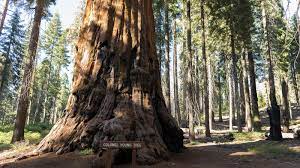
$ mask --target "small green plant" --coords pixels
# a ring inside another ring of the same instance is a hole
[[[25,142],[21,144],[10,144],[13,133],[13,125],[2,125],[0,128],[0,152],[5,150],[12,149],[12,148],[16,150],[20,148],[21,149],[22,149],[31,144],[35,144],[39,143],[42,139],[44,137],[48,134],[52,126],[53,125],[45,124],[38,124],[34,125],[30,125],[26,126],[25,131]]]
[[[93,150],[94,149],[88,148],[80,151],[80,155],[90,155],[94,153]]]
[[[0,132],[9,132],[13,130],[13,125],[0,125]]]
[[[250,141],[259,140],[264,138],[265,134],[264,132],[246,132],[238,133],[236,132],[231,134],[233,134],[233,137],[235,141]]]
[[[286,145],[280,144],[277,142],[270,142],[263,144],[252,147],[249,148],[248,151],[253,152],[257,154],[262,155],[273,158],[282,157],[286,157],[290,156],[291,157],[299,155],[300,153],[292,149],[291,149]]]
[[[188,144],[192,145],[196,145],[200,144],[200,142],[194,141],[193,141]]]

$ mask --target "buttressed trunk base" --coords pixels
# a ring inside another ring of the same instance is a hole
[[[142,1],[136,0],[129,1],[125,0],[114,1],[108,0],[87,0],[85,13],[79,39],[76,48],[77,52],[75,58],[75,68],[73,80],[72,90],[66,110],[66,114],[52,129],[48,136],[39,144],[37,152],[55,152],[59,154],[72,151],[79,149],[91,148],[96,152],[101,153],[104,151],[99,147],[101,141],[143,141],[146,145],[140,150],[138,150],[137,155],[138,162],[142,164],[151,164],[169,157],[169,151],[178,152],[182,150],[183,146],[183,133],[169,113],[163,98],[160,80],[159,64],[154,42],[154,21],[152,7],[152,0],[146,0]],[[128,155],[128,152],[118,150],[114,153],[115,159],[124,157],[119,156]]]

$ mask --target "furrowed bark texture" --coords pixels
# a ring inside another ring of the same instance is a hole
[[[143,141],[146,145],[137,152],[137,161],[142,164],[150,164],[168,158],[170,152],[179,152],[183,147],[183,133],[167,109],[163,96],[160,81],[159,63],[154,43],[154,21],[152,7],[152,0],[87,0],[85,13],[78,42],[76,47],[75,66],[72,89],[65,115],[38,146],[37,152],[55,152],[59,154],[69,152],[78,149],[92,148],[96,152],[102,153],[103,151],[99,145],[103,141]],[[131,154],[123,150],[115,150],[114,157],[116,162],[121,161]]]
[[[288,86],[286,80],[287,79],[283,79],[281,83],[282,92],[283,106],[282,116],[283,124],[283,132],[287,133],[288,131],[289,133],[289,124],[290,120],[289,109],[289,101],[288,97],[289,93]]]
[[[43,0],[39,0],[37,1],[36,2],[35,13],[34,17],[32,30],[30,38],[30,42],[28,51],[29,55],[29,59],[27,63],[25,64],[23,78],[21,88],[18,99],[17,110],[17,115],[16,117],[14,130],[12,139],[11,143],[24,140],[24,130],[27,116],[27,112],[30,104],[30,90],[33,78],[33,76],[34,62],[36,58],[36,54],[39,38],[40,30],[40,26],[44,11],[45,5],[45,1]]]

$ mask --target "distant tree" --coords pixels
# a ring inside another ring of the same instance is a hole
[[[292,84],[296,101],[297,104],[300,105],[300,99],[299,84],[297,81],[297,74],[300,74],[300,63],[299,65],[300,59],[300,54],[299,43],[300,39],[297,37],[300,37],[300,33],[298,30],[298,26],[297,17],[294,15],[292,18],[291,28],[291,32],[290,33],[292,36],[292,40],[288,50],[289,52],[289,63],[291,75]]]
[[[40,25],[43,17],[47,12],[48,7],[56,2],[54,1],[56,0],[27,0],[28,4],[30,5],[35,4],[35,12],[33,22],[28,51],[28,57],[29,59],[24,68],[24,72],[22,80],[21,90],[19,94],[17,109],[17,114],[15,123],[15,127],[12,139],[12,143],[24,140],[24,130],[28,111],[30,100],[30,90],[32,83],[34,67],[34,63],[36,58],[36,53],[39,39],[40,29]]]
[[[164,25],[165,43],[165,74],[164,74],[166,86],[165,93],[166,94],[165,97],[167,106],[171,113],[171,100],[170,83],[170,30],[169,13],[169,0],[164,0],[164,11],[165,15],[164,20]]]
[[[270,8],[272,2],[268,1],[261,1],[262,15],[262,19],[264,34],[264,38],[266,54],[266,59],[268,67],[268,71],[269,83],[270,92],[269,94],[271,106],[269,110],[270,124],[270,134],[269,138],[272,140],[282,140],[281,127],[280,112],[280,108],[278,105],[276,97],[275,81],[274,70],[274,57],[272,52],[274,44],[273,46],[274,39],[272,39],[272,33],[275,31],[272,31],[271,18],[274,17],[274,11]]]
[[[21,66],[22,61],[24,56],[23,52],[24,46],[24,26],[22,25],[22,21],[20,17],[20,13],[19,10],[15,10],[13,14],[11,19],[9,20],[8,25],[4,30],[5,31],[2,38],[1,37],[0,47],[0,51],[5,57],[5,62],[4,64],[5,66],[3,75],[6,76],[5,75],[10,79],[8,79],[1,81],[0,93],[4,92],[3,91],[2,89],[9,83],[10,83],[14,86],[10,88],[13,91],[18,89],[19,85]]]
[[[174,22],[174,26],[173,35],[174,33],[173,42],[173,72],[174,90],[174,110],[175,118],[177,119],[177,123],[180,124],[181,122],[181,117],[179,105],[178,86],[178,81],[177,60],[178,55],[177,54],[177,25],[176,18],[175,18]]]
[[[188,112],[189,120],[189,137],[191,141],[194,141],[195,139],[194,124],[194,119],[193,100],[193,76],[192,72],[193,72],[192,66],[193,58],[192,50],[191,24],[192,20],[191,19],[191,1],[189,0],[186,1],[187,17],[187,50],[188,56],[187,79],[187,97],[185,98],[186,100],[186,111]]]
[[[23,52],[24,48],[24,27],[21,20],[20,15],[20,10],[15,10],[11,18],[8,22],[8,26],[4,28],[4,31],[1,37],[0,46],[0,53],[4,56],[4,60],[0,63],[3,65],[3,69],[0,73],[0,104],[6,97],[14,101],[16,100],[16,95],[19,88],[20,82],[21,64],[23,60],[24,54]],[[11,103],[5,102],[11,105],[16,102],[9,102]],[[13,109],[12,106],[10,113]]]
[[[49,68],[48,73],[43,75],[46,77],[46,83],[43,91],[44,91],[43,109],[43,113],[41,121],[45,123],[46,116],[46,112],[51,110],[47,108],[52,100],[48,100],[51,99],[57,96],[57,94],[51,95],[51,98],[50,95],[50,89],[52,84],[53,86],[53,77],[59,77],[60,68],[61,64],[57,65],[58,66],[58,72],[52,73],[55,71],[54,66],[54,62],[55,58],[56,60],[60,58],[60,54],[65,54],[60,52],[58,47],[62,47],[59,45],[64,45],[66,44],[61,44],[60,39],[62,35],[62,28],[59,14],[57,13],[56,13],[50,22],[41,38],[41,47],[42,51],[44,51],[46,55],[46,59],[49,64],[48,67]]]
[[[206,51],[206,39],[205,32],[206,34],[205,23],[205,13],[204,9],[205,1],[203,0],[201,0],[201,18],[202,38],[202,54],[204,65],[204,70],[203,74],[204,78],[204,82],[203,86],[204,90],[204,103],[205,123],[205,133],[206,137],[211,137],[210,132],[212,124],[212,110],[209,109],[212,108],[212,101],[211,103],[212,97],[212,90],[208,90],[211,88],[212,89],[209,85],[211,86],[212,85],[211,80],[212,80],[209,71],[211,68],[210,61],[208,61]],[[210,79],[210,83],[209,81]]]
[[[7,14],[9,4],[9,0],[4,0],[4,9],[3,9],[1,18],[0,23],[0,36],[1,36],[4,25],[4,24]]]

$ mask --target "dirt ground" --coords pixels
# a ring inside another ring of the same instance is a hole
[[[182,153],[172,155],[170,160],[162,162],[156,165],[146,166],[137,166],[143,168],[300,168],[300,160],[299,156],[291,157],[274,158],[266,157],[247,151],[246,147],[253,146],[265,143],[265,141],[258,141],[256,142],[249,142],[241,144],[225,144],[221,145],[210,143],[212,144],[205,144],[190,146]],[[73,153],[63,155],[59,156],[54,154],[46,154],[41,156],[35,157],[20,161],[0,165],[1,168],[97,168],[102,167],[103,161],[93,155],[85,156]],[[131,166],[129,165],[119,165],[113,167],[120,168],[126,168]],[[293,142],[294,146],[300,146],[300,142]],[[288,144],[291,144],[291,142],[284,142]]]
[[[141,168],[300,168],[300,139],[288,140],[280,142],[272,142],[261,139],[245,142],[227,141],[227,138],[225,141],[219,142],[215,140],[207,141],[200,138],[199,137],[198,144],[187,144],[183,153],[171,154],[170,160],[161,162],[155,165],[147,166],[137,166]],[[104,166],[106,162],[94,155],[83,155],[79,153],[72,153],[61,155],[56,155],[51,153],[49,154],[45,154],[37,157],[33,157],[19,161],[14,161],[15,158],[4,158],[0,156],[0,168],[99,168]],[[290,155],[286,153],[281,153],[281,151],[274,156],[271,157],[263,154],[258,154],[248,149],[263,145],[268,145],[272,148],[276,143],[284,145],[288,148],[292,148],[299,152],[295,155]],[[222,136],[228,132],[228,120],[225,119],[224,122],[215,124],[216,131],[214,133],[215,139],[218,134]],[[296,109],[295,113],[294,121],[300,121],[300,109]],[[13,156],[15,151],[9,151],[2,153],[2,156]],[[115,165],[114,168],[127,168],[131,167],[129,163],[128,165]],[[267,125],[268,118],[262,114],[263,125]],[[290,127],[300,126],[300,122]],[[28,151],[32,150],[34,146],[28,148]]]

